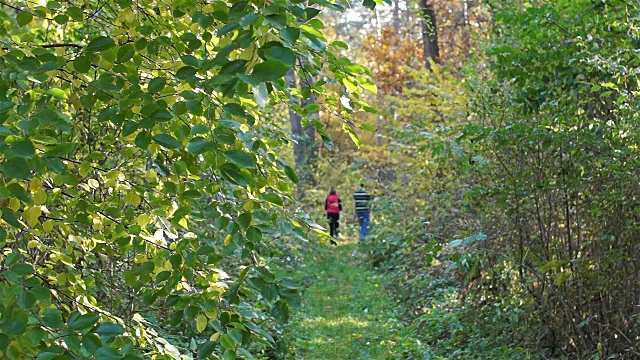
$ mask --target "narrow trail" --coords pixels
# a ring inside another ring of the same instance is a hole
[[[363,262],[364,255],[356,253],[357,244],[344,242],[336,248],[318,246],[317,251],[306,260],[306,278],[303,280],[308,286],[303,296],[303,305],[295,311],[290,331],[293,337],[291,344],[291,359],[321,359],[325,360],[338,359],[390,359],[403,358],[403,349],[415,347],[417,342],[410,329],[400,322],[395,312],[396,306],[384,291],[385,278],[369,270]]]

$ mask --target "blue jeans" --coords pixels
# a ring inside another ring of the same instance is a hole
[[[360,227],[359,238],[360,236],[360,242],[362,243],[364,238],[366,235],[368,231],[369,220],[370,218],[370,214],[367,210],[367,212],[358,212],[356,213]]]

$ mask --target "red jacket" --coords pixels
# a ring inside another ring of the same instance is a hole
[[[329,213],[338,213],[341,211],[342,207],[341,202],[338,195],[336,194],[331,194],[329,195],[328,195],[325,201],[325,210]]]

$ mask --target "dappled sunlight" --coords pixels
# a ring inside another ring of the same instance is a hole
[[[301,322],[302,327],[309,327],[314,328],[322,326],[327,327],[342,327],[365,328],[371,326],[371,322],[358,319],[352,316],[346,316],[342,317],[333,319],[324,317],[318,317],[306,319]]]

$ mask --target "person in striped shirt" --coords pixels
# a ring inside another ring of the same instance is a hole
[[[368,231],[368,227],[370,218],[370,202],[371,198],[369,194],[364,187],[364,184],[360,184],[360,188],[354,192],[353,198],[354,198],[356,217],[357,217],[360,228],[359,236],[360,240],[360,244],[362,244],[366,235]]]

